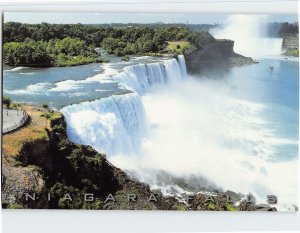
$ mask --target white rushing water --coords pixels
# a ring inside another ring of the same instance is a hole
[[[141,139],[146,130],[145,119],[145,112],[141,100],[137,94],[133,93],[130,94],[114,96],[94,101],[82,103],[68,106],[62,109],[62,111],[66,119],[68,127],[68,136],[71,141],[92,146],[100,152],[107,153],[108,155],[121,154],[127,154],[136,153],[136,149],[139,148]]]
[[[167,84],[171,85],[175,83],[180,80],[183,76],[182,77],[182,72],[186,73],[186,69],[181,72],[179,64],[176,59],[172,59],[167,61],[163,62],[144,64],[140,64],[127,67],[124,68],[124,71],[114,76],[113,80],[118,82],[121,86],[129,90],[131,90],[141,95],[141,94],[145,93],[151,89],[151,88],[161,86]],[[185,63],[183,63],[182,58],[181,59],[180,65],[185,67]],[[179,56],[180,57],[184,56]]]
[[[182,78],[181,72],[186,72],[186,70],[183,56],[179,56],[181,60],[180,64],[174,59],[156,63],[134,65],[134,66],[125,67],[123,71],[111,78],[121,86],[133,92],[132,93],[114,96],[90,102],[85,102],[65,107],[61,110],[66,119],[68,127],[68,135],[71,140],[78,143],[91,145],[97,150],[110,155],[121,154],[125,155],[134,154],[140,146],[140,142],[143,135],[147,134],[147,126],[144,108],[142,103],[141,96],[149,91],[154,87],[158,88],[167,85],[172,86]],[[184,66],[184,69],[181,71],[179,66]]]
[[[174,176],[185,178],[192,176],[204,178],[225,190],[231,190],[245,194],[251,193],[261,202],[266,202],[266,196],[272,194],[279,196],[281,203],[279,209],[285,210],[292,209],[292,204],[297,202],[297,194],[294,189],[297,185],[297,163],[288,161],[279,163],[273,163],[269,161],[276,149],[278,136],[273,134],[271,129],[261,114],[267,109],[265,105],[237,99],[231,96],[231,88],[222,82],[203,79],[197,80],[186,75],[184,56],[179,56],[179,60],[173,59],[157,63],[133,65],[112,78],[122,86],[132,92],[127,94],[115,96],[68,106],[61,109],[66,119],[68,136],[72,141],[93,146],[97,151],[106,153],[110,161],[123,169],[132,171],[138,179],[147,183],[153,188],[161,188],[165,194],[168,186],[158,179],[159,172],[164,171]],[[174,187],[171,191],[183,189]]]
[[[222,39],[230,39],[235,42],[234,47],[234,51],[245,56],[249,56],[255,58],[259,58],[272,55],[279,55],[283,52],[282,49],[282,38],[271,38],[262,36],[263,32],[267,32],[267,16],[261,15],[244,15],[232,15],[227,18],[223,26],[223,28],[214,30],[213,29],[212,33],[215,38]]]

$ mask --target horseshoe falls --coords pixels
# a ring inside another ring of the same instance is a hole
[[[225,21],[222,28],[218,28],[211,31],[215,38],[224,39],[224,38],[229,39],[235,41],[234,46],[234,51],[245,56],[249,56],[253,58],[258,58],[271,56],[278,55],[282,54],[282,46],[283,38],[273,38],[262,36],[262,33],[267,31],[267,15],[243,15],[235,14],[228,17]]]
[[[152,189],[159,189],[165,194],[176,192],[181,195],[185,188],[169,180],[161,180],[161,170],[173,177],[178,177],[188,182],[190,177],[199,178],[199,182],[206,180],[207,184],[224,191],[231,190],[238,193],[253,194],[258,202],[266,203],[266,195],[277,195],[280,202],[276,207],[280,210],[292,210],[298,198],[294,188],[297,184],[298,140],[298,62],[288,61],[278,57],[261,59],[259,64],[235,68],[226,77],[212,80],[204,77],[191,77],[187,75],[184,57],[179,55],[178,60],[171,59],[160,62],[127,66],[119,73],[110,78],[128,92],[121,95],[112,95],[108,97],[67,106],[61,109],[66,121],[68,137],[73,142],[90,145],[98,151],[106,154],[111,163],[127,171],[141,181],[149,184]],[[271,64],[275,69],[271,74],[268,68]],[[188,185],[193,186],[192,182]]]

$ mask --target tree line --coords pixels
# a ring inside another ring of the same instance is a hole
[[[291,23],[287,23],[289,22],[280,23],[276,22],[274,23],[269,23],[268,26],[267,30],[268,36],[272,36],[276,37],[280,36],[281,37],[288,34],[299,34],[298,23],[299,22]]]
[[[92,62],[100,62],[100,61],[96,52],[92,46],[88,46],[84,41],[77,38],[67,37],[63,39],[52,39],[48,41],[41,40],[37,41],[32,40],[27,38],[22,42],[8,42],[4,44],[3,49],[3,59],[5,64],[17,66],[39,66],[43,67],[54,66],[68,66],[91,63]]]
[[[94,50],[95,47],[102,47],[109,53],[121,56],[133,54],[160,53],[166,52],[167,41],[189,41],[194,47],[199,48],[203,45],[214,41],[215,39],[206,31],[192,31],[184,27],[177,26],[171,27],[134,27],[130,26],[126,27],[102,27],[95,25],[71,24],[50,24],[46,23],[36,24],[25,24],[14,22],[8,22],[4,24],[3,32],[4,50],[4,63],[14,65],[26,64],[47,65],[66,65],[94,62],[97,60],[97,54]]]
[[[195,25],[190,25],[186,27],[182,24],[160,25],[155,27],[148,24],[132,24],[128,24],[96,25],[72,24],[51,24],[47,23],[35,24],[26,24],[15,22],[8,22],[4,24],[3,31],[3,39],[4,43],[9,42],[21,42],[26,40],[26,38],[30,38],[35,41],[43,40],[48,41],[52,39],[64,39],[65,37],[78,38],[85,41],[88,44],[97,47],[101,46],[101,44],[104,38],[115,38],[123,40],[130,38],[131,42],[136,40],[141,37],[141,34],[150,33],[152,37],[162,37],[165,41],[172,40],[186,39],[188,35],[195,30],[190,30],[187,28],[195,28]],[[207,33],[209,25],[204,25],[202,26],[196,27],[200,37]]]

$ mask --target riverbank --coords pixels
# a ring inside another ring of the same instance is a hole
[[[283,54],[287,56],[299,57],[299,35],[297,34],[285,34],[283,38],[282,47],[282,48],[286,50]]]
[[[295,57],[299,57],[299,49],[297,48],[292,48],[288,49],[285,53],[284,51],[283,55]]]
[[[94,63],[106,63],[110,62],[108,59],[99,57],[91,56],[88,57],[84,56],[73,56],[75,57],[69,56],[59,56],[55,58],[53,62],[46,63],[42,64],[14,63],[10,63],[8,62],[4,64],[13,68],[23,67],[40,68],[60,67],[70,67],[84,65]]]

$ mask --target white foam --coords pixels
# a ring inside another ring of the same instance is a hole
[[[32,72],[21,72],[18,74],[25,75],[32,75],[36,73]]]
[[[21,70],[27,68],[25,67],[15,67],[15,68],[4,70],[6,72],[13,72]]]
[[[118,73],[118,70],[113,68],[111,65],[112,64],[103,64],[102,67],[104,69],[103,73],[99,74],[96,75],[92,77],[89,77],[85,80],[91,81],[108,82],[108,80],[107,80],[109,77]]]
[[[25,89],[15,90],[6,90],[7,93],[21,95],[23,94],[28,95],[47,95],[47,92],[44,91],[47,90],[52,87],[52,84],[47,82],[43,82],[45,83],[38,83],[30,85],[28,85]]]
[[[103,64],[102,67],[104,69],[103,73],[95,75],[96,76],[89,77],[83,80],[68,80],[62,81],[55,83],[55,87],[50,90],[51,91],[55,91],[59,92],[62,91],[79,90],[82,88],[84,88],[84,84],[93,83],[93,82],[106,83],[112,83],[115,81],[111,80],[111,76],[117,73],[117,70],[113,68],[112,68],[110,64]]]
[[[55,87],[52,88],[48,91],[55,91],[60,92],[65,91],[76,90],[80,91],[80,89],[84,88],[84,84],[91,83],[91,81],[83,80],[64,80],[66,81],[62,81],[55,83]]]

